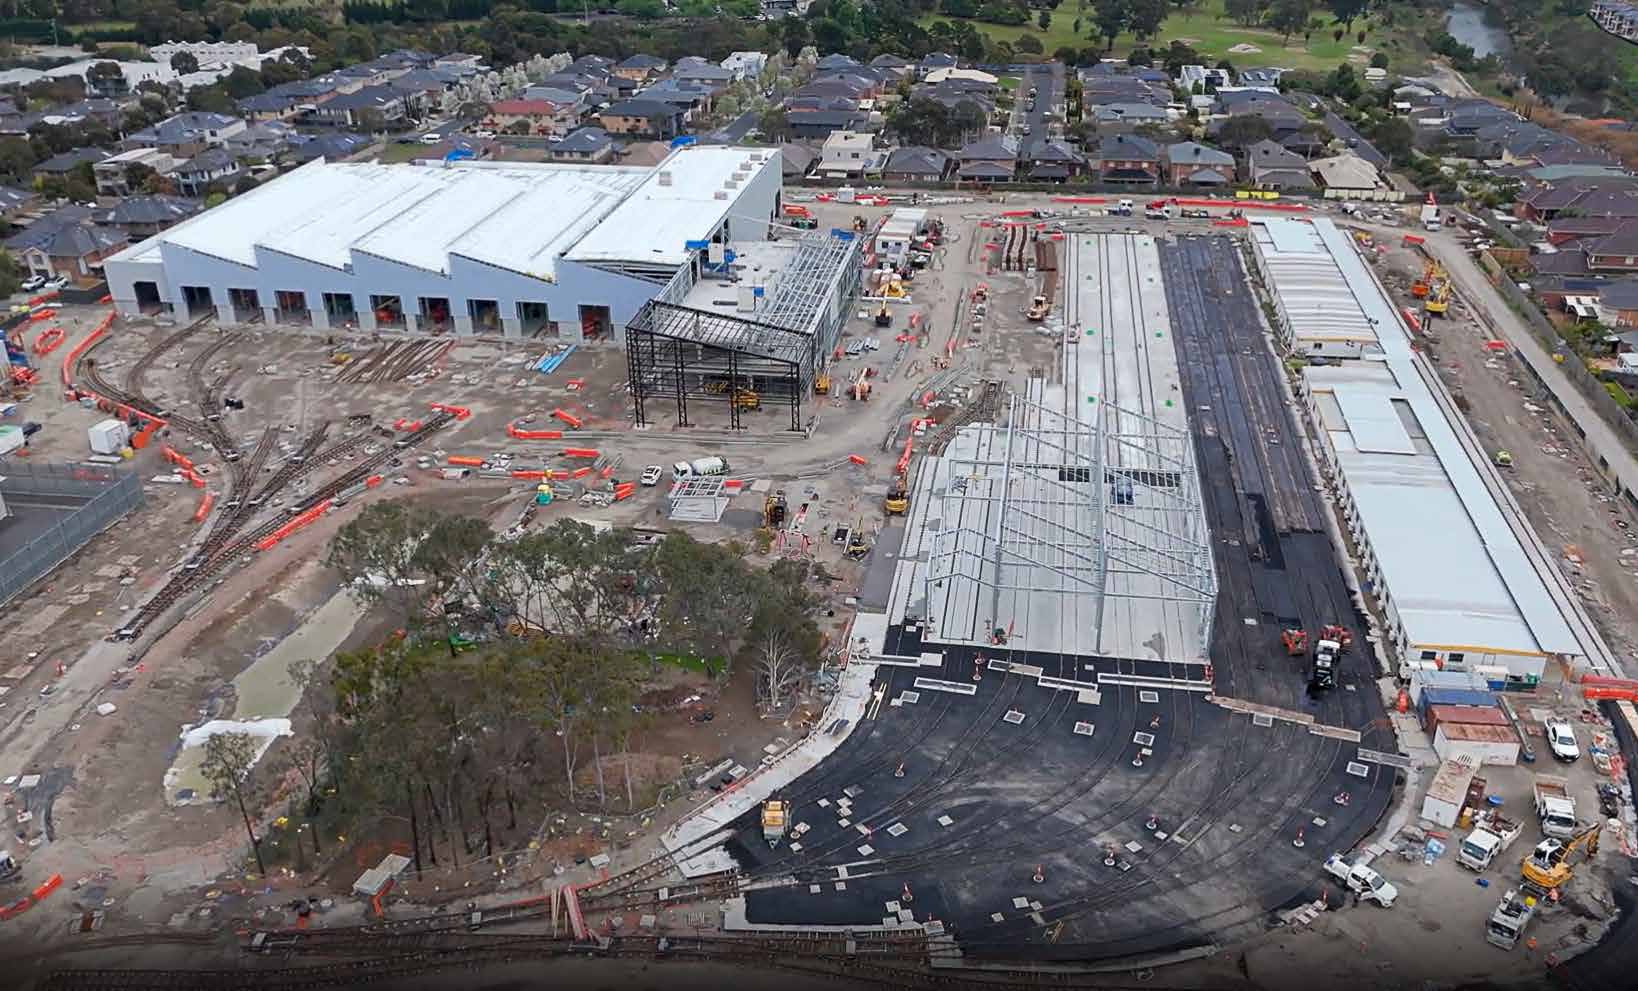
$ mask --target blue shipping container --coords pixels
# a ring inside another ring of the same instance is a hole
[[[1422,693],[1420,705],[1424,710],[1430,705],[1451,705],[1496,706],[1497,702],[1495,694],[1491,692],[1471,689],[1427,688]]]

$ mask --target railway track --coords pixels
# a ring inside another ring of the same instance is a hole
[[[288,516],[277,516],[235,538],[232,534],[224,538],[209,557],[197,557],[174,576],[156,595],[140,608],[131,621],[112,635],[113,640],[132,641],[158,617],[184,597],[225,571],[263,539],[274,534],[291,516],[298,515],[332,498],[343,490],[367,479],[396,456],[398,452],[418,445],[456,419],[452,414],[440,411],[424,422],[421,427],[348,470],[291,506]],[[252,513],[259,502],[274,491],[273,480],[282,486],[342,453],[346,453],[363,442],[364,436],[337,444],[329,450],[295,465],[287,464],[290,474],[280,481],[278,474],[263,490],[234,512]],[[314,436],[322,437],[317,428],[307,441],[315,446]]]
[[[125,373],[124,388],[128,393],[139,396],[143,395],[142,388],[142,379],[148,369],[166,352],[179,345],[189,337],[201,330],[209,318],[203,318],[181,329],[165,338],[152,347],[135,361]]]

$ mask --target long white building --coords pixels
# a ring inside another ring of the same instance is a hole
[[[467,162],[409,165],[311,163],[107,259],[105,268],[115,306],[124,315],[167,312],[187,321],[213,313],[223,325],[254,321],[319,329],[391,330],[621,340],[627,321],[650,299],[687,291],[708,264],[712,245],[762,241],[780,208],[781,172],[777,150],[685,145],[654,168]]]
[[[1501,671],[1518,686],[1534,684],[1554,656],[1578,662],[1607,653],[1543,547],[1506,492],[1488,458],[1427,362],[1415,350],[1410,330],[1348,235],[1326,219],[1254,221],[1253,245],[1295,350],[1347,358],[1337,363],[1303,368],[1301,393],[1320,438],[1320,454],[1335,481],[1344,518],[1399,657],[1457,669]]]

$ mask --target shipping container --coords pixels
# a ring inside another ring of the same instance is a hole
[[[1471,670],[1449,671],[1436,669],[1434,662],[1417,662],[1407,665],[1410,677],[1409,694],[1412,702],[1420,705],[1423,691],[1432,688],[1485,690],[1491,687],[1485,674]]]
[[[1421,817],[1442,826],[1449,828],[1455,826],[1461,809],[1466,800],[1468,789],[1473,780],[1478,763],[1475,759],[1464,757],[1444,761],[1434,777],[1423,802]]]
[[[1498,705],[1495,694],[1487,690],[1437,688],[1424,688],[1418,706],[1424,717],[1428,707],[1436,705],[1462,705],[1483,707]]]
[[[1519,761],[1520,744],[1516,735],[1508,728],[1499,726],[1452,723],[1441,723],[1433,736],[1433,748],[1441,759],[1450,760],[1464,757],[1478,765],[1515,766]]]
[[[1462,724],[1477,724],[1491,726],[1506,726],[1510,725],[1499,708],[1491,706],[1451,705],[1430,705],[1422,713],[1422,724],[1425,731],[1431,736],[1439,725],[1448,722]]]

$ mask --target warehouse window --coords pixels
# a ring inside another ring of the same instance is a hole
[[[468,303],[469,317],[475,334],[500,334],[500,312],[498,300],[470,299]]]
[[[276,320],[280,323],[311,326],[311,317],[304,291],[280,290],[275,292],[275,308]]]
[[[401,298],[395,295],[371,295],[371,307],[377,328],[394,329],[402,329],[406,327]]]
[[[255,289],[232,288],[228,290],[229,303],[239,323],[259,320],[262,316],[258,293]]]
[[[517,313],[522,335],[526,337],[558,336],[558,326],[550,320],[548,305],[542,302],[520,301],[517,305]]]
[[[439,332],[445,330],[450,326],[452,317],[449,299],[444,297],[420,297],[419,303],[418,323],[422,331]]]
[[[1436,660],[1438,655],[1436,651],[1428,650],[1423,650],[1420,655],[1421,660],[1428,661]]]
[[[357,315],[354,297],[349,293],[327,293],[322,294],[323,305],[329,324],[333,327],[339,326],[350,329],[357,324]]]
[[[1465,653],[1453,652],[1448,655],[1447,660],[1450,665],[1457,665],[1462,664],[1465,658]]]

